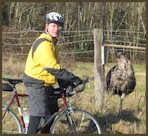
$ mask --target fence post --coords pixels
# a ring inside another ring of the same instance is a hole
[[[102,64],[102,57],[101,59],[102,54],[101,47],[103,44],[103,31],[100,29],[94,29],[94,72],[95,92],[96,106],[102,106],[103,104],[104,97],[105,81],[104,70],[104,66]]]

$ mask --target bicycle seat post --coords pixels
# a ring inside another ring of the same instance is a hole
[[[13,92],[16,93],[17,92],[16,85],[17,84],[11,83],[12,89],[13,87]]]

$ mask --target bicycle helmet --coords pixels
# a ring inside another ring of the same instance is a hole
[[[58,23],[62,26],[64,23],[64,19],[61,14],[60,14],[56,12],[51,12],[47,14],[46,13],[45,20],[46,18],[46,23]]]

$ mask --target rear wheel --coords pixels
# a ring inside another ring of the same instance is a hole
[[[2,109],[2,117],[6,111],[6,114],[5,115],[2,119],[2,134],[20,134],[22,131],[21,132],[22,128],[21,130],[21,125],[19,120],[15,114],[16,113],[14,113],[9,109],[6,110],[3,106]]]
[[[73,109],[65,112],[55,120],[51,128],[51,133],[54,134],[101,134],[101,130],[99,125],[97,121],[92,115],[85,111],[81,110],[75,110]]]

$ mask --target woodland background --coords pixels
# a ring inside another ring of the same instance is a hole
[[[65,18],[65,22],[64,29],[68,31],[73,31],[90,30],[94,28],[100,28],[105,30],[109,30],[128,29],[132,31],[142,31],[146,33],[146,2],[3,2],[2,5],[2,11],[3,25],[11,26],[22,29],[33,29],[42,30],[45,22],[44,19],[45,14],[52,11],[58,12],[62,14]]]

